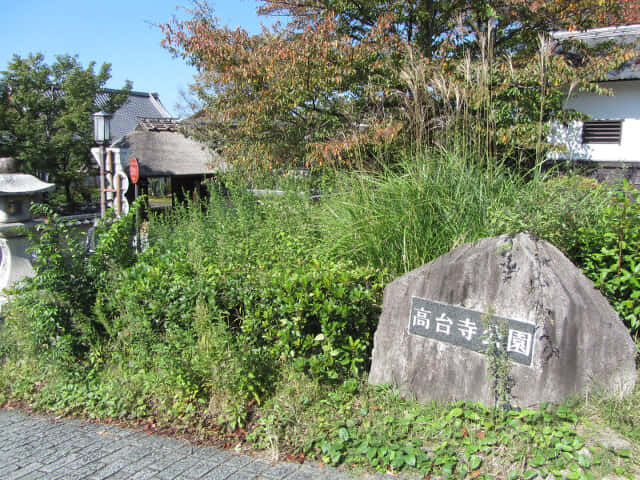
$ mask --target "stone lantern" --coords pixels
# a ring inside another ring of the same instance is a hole
[[[0,158],[0,291],[33,274],[30,256],[25,252],[30,243],[22,228],[33,228],[35,222],[31,220],[30,203],[36,194],[44,192],[49,192],[55,189],[55,184],[46,183],[29,174],[15,173],[15,161],[11,158]]]

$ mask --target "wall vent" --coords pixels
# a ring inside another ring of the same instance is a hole
[[[622,120],[598,120],[596,121],[587,121],[583,123],[582,138],[582,144],[621,144]]]

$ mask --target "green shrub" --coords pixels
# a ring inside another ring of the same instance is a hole
[[[165,277],[148,289],[131,295],[131,300],[117,300],[118,295],[108,301],[126,305],[142,297],[145,309],[154,297],[152,290],[162,292],[158,301],[172,303],[177,295],[188,308],[193,308],[195,296],[200,295],[209,311],[245,344],[255,344],[280,363],[293,362],[300,368],[326,379],[342,378],[367,367],[381,289],[381,276],[372,270],[359,267],[348,261],[315,260],[314,254],[320,240],[320,228],[310,220],[318,207],[299,194],[257,197],[247,191],[245,185],[228,182],[225,196],[215,189],[203,208],[181,207],[167,217],[152,217],[148,227],[150,248],[141,258],[141,263],[132,270],[144,269],[142,277],[147,281],[155,275]],[[188,283],[172,276],[178,262],[198,279],[194,294],[184,291]],[[167,265],[155,267],[161,258],[170,258]],[[158,314],[154,318],[163,319],[167,314]],[[161,309],[169,313],[168,304]]]
[[[82,232],[63,223],[58,215],[45,205],[36,205],[32,208],[34,213],[45,217],[45,221],[27,233],[32,244],[28,251],[33,257],[34,277],[26,279],[12,290],[11,299],[5,313],[6,329],[23,328],[25,355],[42,355],[57,362],[66,362],[72,364],[88,352],[91,344],[98,341],[99,333],[95,329],[92,312],[94,298],[100,287],[100,277],[109,265],[125,266],[132,261],[125,253],[132,248],[124,245],[132,237],[125,235],[128,223],[127,217],[113,224],[105,223],[99,227],[101,234],[98,241],[97,255],[88,256]]]
[[[625,181],[618,189],[613,191],[602,213],[605,228],[598,228],[598,224],[579,229],[579,245],[577,260],[582,266],[583,270],[608,299],[637,341],[640,334],[640,207],[638,191]]]
[[[358,375],[368,370],[374,332],[377,325],[382,289],[382,274],[371,269],[355,266],[347,262],[337,263],[317,260],[302,266],[276,269],[258,276],[262,284],[248,290],[244,306],[246,316],[240,328],[246,334],[263,339],[275,357],[288,362],[318,378],[336,380]]]
[[[63,405],[65,401],[73,403],[72,398],[80,398],[79,390],[72,388],[77,379],[86,380],[91,372],[91,360],[102,344],[104,332],[95,318],[93,310],[94,300],[109,269],[125,268],[136,259],[131,246],[132,222],[129,216],[114,222],[110,219],[98,227],[98,241],[95,255],[88,255],[83,236],[79,231],[65,224],[48,206],[35,205],[34,212],[45,217],[45,221],[37,226],[35,231],[27,232],[33,245],[28,251],[33,255],[34,277],[26,279],[11,290],[9,303],[3,307],[3,319],[0,325],[0,366],[3,372],[1,389],[14,395],[37,396],[45,404]]]
[[[32,243],[28,251],[33,257],[34,277],[27,279],[13,291],[7,315],[7,323],[23,323],[31,337],[29,341],[32,355],[41,350],[44,355],[60,360],[67,355],[69,361],[87,351],[92,335],[90,312],[92,297],[95,293],[95,277],[88,267],[83,241],[79,232],[62,223],[59,217],[46,205],[34,205],[33,213],[46,216],[45,222],[38,225],[35,230],[27,232]]]
[[[191,322],[195,300],[200,293],[201,284],[196,279],[194,270],[175,253],[156,254],[152,259],[149,253],[132,267],[113,271],[101,290],[97,294],[94,307],[98,320],[111,338],[122,337],[141,337],[152,336],[157,333],[163,333],[172,328],[183,328]]]

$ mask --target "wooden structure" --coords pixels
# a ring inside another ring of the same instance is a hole
[[[116,158],[119,158],[125,171],[127,171],[132,157],[137,159],[139,170],[139,185],[143,192],[148,192],[150,180],[156,178],[166,179],[170,184],[174,202],[184,201],[185,195],[202,194],[202,180],[214,177],[216,173],[227,168],[223,159],[206,145],[185,136],[179,130],[179,125],[174,119],[160,118],[142,118],[135,129],[112,144],[107,150],[112,151]],[[127,195],[131,197],[131,190]]]

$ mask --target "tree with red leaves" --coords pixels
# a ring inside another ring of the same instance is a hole
[[[205,106],[192,126],[192,133],[217,144],[227,159],[233,162],[258,163],[269,165],[323,165],[329,163],[351,163],[355,157],[367,161],[372,151],[387,147],[406,129],[408,104],[419,101],[407,81],[406,71],[411,64],[430,65],[425,71],[454,75],[464,61],[493,62],[493,72],[530,68],[537,60],[541,34],[557,30],[589,28],[631,19],[638,5],[616,0],[505,0],[489,3],[479,0],[264,0],[259,13],[284,16],[286,23],[253,35],[242,29],[233,30],[219,25],[212,9],[206,2],[196,2],[188,20],[175,20],[163,26],[165,46],[197,67],[199,74],[192,89]],[[433,94],[434,88],[426,84],[421,93],[441,109],[448,109],[450,101]],[[511,93],[504,98],[516,96],[518,86],[511,85],[504,79],[490,78],[488,88],[492,89],[501,84]],[[432,125],[444,124],[434,120],[441,113],[430,111]],[[548,118],[535,112],[522,118]],[[561,101],[556,101],[547,112],[561,108]]]

